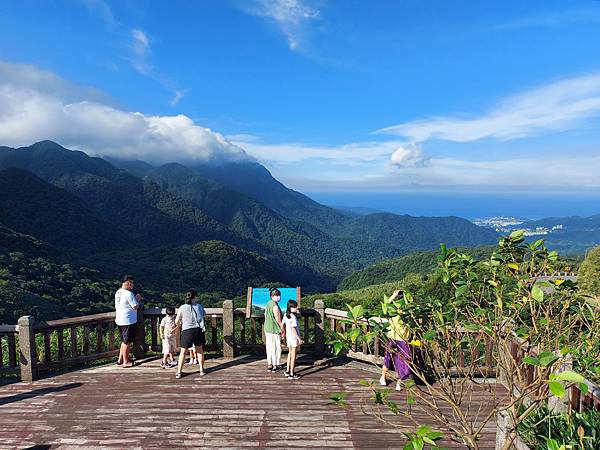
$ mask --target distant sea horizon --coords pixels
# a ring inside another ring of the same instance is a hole
[[[456,216],[471,220],[479,218],[499,216],[508,217],[515,217],[533,220],[549,217],[586,216],[600,214],[600,191],[569,193],[547,193],[529,192],[525,193],[461,192],[403,192],[310,192],[305,195],[322,204],[336,208],[353,207],[366,208],[403,215],[422,216]]]

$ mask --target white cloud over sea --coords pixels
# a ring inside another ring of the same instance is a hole
[[[42,140],[53,140],[68,148],[83,150],[88,153],[126,159],[139,159],[158,164],[175,161],[184,163],[258,160],[271,169],[276,177],[294,188],[306,191],[335,190],[362,191],[394,190],[424,186],[442,188],[446,186],[496,186],[504,188],[599,188],[600,148],[591,142],[582,152],[574,143],[567,152],[555,147],[546,151],[539,143],[534,150],[522,151],[510,146],[524,137],[548,134],[557,130],[573,130],[600,116],[600,75],[573,78],[550,84],[503,100],[492,110],[471,119],[442,119],[407,122],[387,131],[399,136],[386,139],[382,134],[375,139],[329,145],[300,142],[267,142],[260,136],[244,133],[225,136],[199,124],[186,115],[154,115],[126,109],[100,90],[72,83],[49,71],[33,66],[0,61],[0,145],[23,146]],[[507,150],[486,156],[484,144],[477,156],[469,158],[462,149],[444,152],[430,142],[458,141],[458,146],[476,145],[482,139],[498,141]]]
[[[543,85],[502,99],[494,106],[483,113],[465,117],[443,116],[415,120],[379,129],[375,133],[401,136],[411,141],[420,142],[436,139],[458,142],[471,142],[488,138],[506,140],[537,136],[549,133],[577,129],[588,119],[600,116],[600,72],[586,75],[568,78]]]

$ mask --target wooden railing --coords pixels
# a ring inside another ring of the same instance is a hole
[[[456,347],[456,354],[452,355],[452,360],[457,362],[456,367],[450,368],[450,373],[455,376],[463,376],[468,368],[469,372],[488,377],[500,376],[500,381],[503,381],[495,360],[499,355],[494,355],[494,349],[491,341],[485,334],[461,328],[455,328],[456,339],[464,344]],[[509,345],[510,359],[517,368],[517,379],[514,383],[519,386],[531,383],[535,379],[537,369],[534,365],[523,364],[523,358],[527,356],[537,356],[536,352],[523,340],[515,336]],[[587,380],[588,392],[583,394],[576,384],[569,389],[567,402],[571,410],[580,412],[585,409],[594,408],[600,410],[600,387]],[[364,340],[355,342],[347,356],[351,358],[381,365],[385,350],[379,339],[375,339],[371,346]],[[346,311],[327,308],[325,312],[326,330],[344,332],[351,325]],[[372,330],[369,321],[363,319],[367,332]],[[473,338],[464,340],[464,336],[472,336]],[[332,352],[329,345],[327,349],[328,353]],[[468,364],[476,364],[472,368]],[[371,318],[376,320],[380,318]]]
[[[22,380],[30,381],[48,371],[70,367],[93,361],[116,357],[120,340],[114,320],[116,314],[112,312],[75,318],[58,320],[36,324],[31,316],[21,317],[17,326],[0,325],[0,375],[20,375]],[[206,308],[205,322],[207,343],[205,349],[210,352],[222,352],[224,357],[231,357],[243,353],[262,351],[264,343],[263,333],[264,317],[260,315],[247,318],[243,309],[234,309],[231,301],[225,301],[222,308]],[[299,323],[304,343],[301,350],[314,352],[318,356],[332,352],[325,336],[326,332],[337,331],[346,331],[351,324],[346,311],[324,308],[322,301],[317,300],[313,309],[302,309]],[[475,373],[490,377],[495,377],[494,351],[489,340],[475,332],[464,329],[456,329],[457,340],[464,343],[457,347],[452,359],[458,362],[452,369],[454,376],[462,376],[475,365]],[[148,352],[161,352],[159,325],[165,309],[147,308],[138,312],[138,322],[145,325],[137,327],[133,349],[135,357],[142,358]],[[362,361],[382,364],[385,347],[376,338],[371,345],[362,339],[356,341],[346,356]],[[570,389],[568,401],[572,409],[578,411],[591,407],[600,408],[600,388],[593,383],[587,382],[590,389],[585,395],[575,386]],[[523,341],[515,340],[510,349],[511,357],[525,372],[521,375],[524,381],[531,381],[535,375],[535,367],[522,364],[523,357],[531,353]],[[473,339],[462,339],[466,335],[471,335]]]
[[[514,371],[516,371],[517,377],[514,383],[518,389],[530,383],[537,377],[539,369],[536,366],[523,363],[525,357],[530,356],[537,357],[539,353],[536,349],[531,347],[526,341],[520,338],[515,335],[509,344],[510,359],[507,364],[514,364]],[[600,411],[600,387],[588,380],[584,380],[588,388],[585,395],[581,390],[577,384],[571,386],[567,392],[565,400],[565,407],[573,411],[580,412],[587,409],[593,408]],[[565,363],[560,370],[572,370],[572,363]]]
[[[36,370],[39,372],[79,365],[85,362],[113,357],[118,354],[118,348],[115,337],[116,326],[114,313],[105,313],[76,318],[51,321],[41,324],[35,324],[33,328],[36,354]]]
[[[0,325],[0,375],[14,375],[19,373],[18,343],[18,326],[14,325]]]
[[[120,343],[114,312],[37,323],[31,315],[19,318],[18,326],[0,326],[0,374],[20,374],[22,380],[30,381],[49,371],[75,366],[94,361],[116,357]],[[247,318],[243,309],[234,309],[232,301],[226,300],[221,308],[206,308],[205,324],[207,342],[204,350],[211,352],[222,352],[224,357],[232,357],[239,353],[252,352],[263,349],[263,332],[264,316],[256,316]],[[138,323],[145,326],[137,326],[133,347],[135,358],[142,358],[149,352],[161,352],[161,346],[159,326],[165,309],[155,308],[147,308],[138,311]],[[324,314],[323,301],[316,301],[314,309],[302,309],[299,323],[304,342],[302,349],[319,355],[323,353],[324,343],[323,320]]]
[[[481,377],[496,377],[496,368],[494,364],[492,342],[485,334],[461,328],[455,328],[456,341],[460,345],[456,345],[451,359],[456,362],[456,366],[450,368],[450,373],[455,376],[463,376],[468,372]],[[348,356],[355,359],[382,365],[385,351],[385,344],[378,339],[374,339],[370,346],[366,340],[361,339],[353,344],[352,349],[348,352]],[[346,331],[349,324],[347,312],[328,308],[324,311],[329,331]],[[371,322],[376,321],[382,322],[380,318],[375,317],[368,320],[362,320],[367,332],[372,331]],[[465,336],[470,337],[464,340]]]

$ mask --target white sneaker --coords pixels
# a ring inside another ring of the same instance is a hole
[[[387,386],[387,382],[385,378],[383,377],[381,377],[379,381],[380,385],[385,386]]]
[[[402,387],[400,383],[398,381],[396,384],[395,390],[398,391],[402,390]]]

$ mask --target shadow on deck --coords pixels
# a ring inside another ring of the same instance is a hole
[[[286,380],[281,373],[268,373],[264,361],[251,355],[232,359],[207,359],[207,374],[202,378],[188,365],[183,370],[189,374],[180,380],[175,380],[175,369],[160,369],[158,359],[147,360],[139,366],[129,369],[109,365],[65,373],[30,383],[21,382],[0,387],[0,448],[80,448],[89,447],[138,448],[178,448],[182,447],[225,448],[257,447],[262,448],[351,448],[372,449],[401,448],[406,441],[399,430],[364,414],[357,403],[370,395],[368,389],[357,382],[361,379],[376,379],[378,375],[357,364],[343,364],[333,360],[319,361],[316,366],[309,355],[300,360],[299,372],[304,375],[300,380]],[[351,407],[345,409],[329,404],[330,392],[347,391]],[[482,448],[494,448],[495,423],[489,423],[482,438]],[[432,421],[415,407],[414,416],[423,424]],[[391,397],[401,405],[406,405],[405,394],[394,392]],[[442,445],[449,448],[464,448],[459,444],[446,439]],[[486,411],[485,398],[481,396],[482,414]]]

